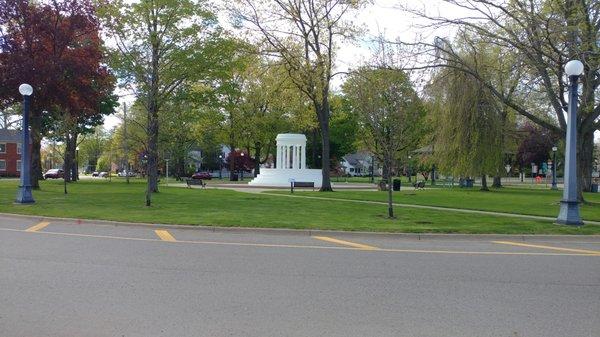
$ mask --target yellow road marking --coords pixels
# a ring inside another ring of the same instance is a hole
[[[42,229],[49,225],[49,222],[41,222],[37,224],[26,229],[27,232],[37,232],[37,231]]]
[[[379,250],[379,248],[371,246],[358,243],[341,240],[329,237],[323,236],[313,236],[313,238],[320,240],[338,244],[352,247],[364,250]]]
[[[596,254],[571,253],[567,254],[563,253],[522,252],[485,251],[458,251],[436,250],[397,249],[385,249],[384,248],[374,250],[380,252],[403,253],[451,254],[464,255],[504,255],[515,256],[519,255],[528,256],[591,256],[596,257],[600,255]],[[234,246],[251,247],[274,248],[291,248],[308,249],[331,250],[365,251],[361,249],[349,247],[318,246],[306,245],[278,244],[245,243],[235,242],[194,241],[184,241],[180,240],[175,243],[186,244],[200,244],[211,245]],[[165,242],[157,239],[126,237],[71,233],[42,231],[32,233],[48,235],[77,237],[107,239],[149,242]],[[25,230],[6,228],[0,228],[0,231],[19,232],[26,232]]]
[[[520,246],[524,247],[537,248],[553,250],[570,252],[595,255],[600,255],[600,251],[588,250],[568,248],[557,247],[553,246],[539,245],[528,244],[516,242],[506,241],[492,241],[493,243],[509,245]]]
[[[155,230],[156,235],[162,240],[165,241],[174,242],[178,241],[166,230]]]

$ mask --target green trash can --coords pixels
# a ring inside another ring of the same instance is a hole
[[[401,189],[401,180],[399,179],[394,179],[393,182],[393,191],[400,191]]]

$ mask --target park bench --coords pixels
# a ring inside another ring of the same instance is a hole
[[[193,179],[189,178],[185,180],[188,188],[191,188],[192,185],[198,185],[204,188],[206,187],[206,183],[205,183],[200,179]]]
[[[425,187],[425,181],[419,181],[414,184],[413,185],[415,189],[424,189]]]
[[[314,182],[306,182],[292,181],[291,184],[291,193],[295,192],[294,191],[294,188],[304,187],[307,188],[312,188],[314,192],[315,185]]]

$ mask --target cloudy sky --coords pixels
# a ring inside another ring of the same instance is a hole
[[[430,29],[424,29],[420,27],[425,22],[412,16],[398,8],[398,4],[409,3],[411,7],[424,9],[431,14],[438,14],[450,17],[465,15],[464,11],[452,6],[445,4],[440,0],[376,0],[374,3],[363,9],[355,18],[355,22],[365,28],[366,34],[354,44],[346,43],[340,48],[336,62],[337,71],[345,71],[367,61],[371,58],[373,41],[377,36],[383,36],[390,41],[399,38],[404,41],[414,41],[418,39],[424,39],[431,42],[435,36],[450,36],[454,33],[448,30],[442,31],[434,31]],[[109,129],[120,123],[119,117],[110,116],[105,119],[105,128]],[[335,78],[333,85],[337,87],[342,83],[343,78]],[[130,102],[131,98],[125,99]]]

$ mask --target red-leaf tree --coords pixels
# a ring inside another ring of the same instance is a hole
[[[236,171],[250,171],[254,168],[255,164],[254,160],[247,153],[240,150],[231,151],[227,156],[226,161],[228,165],[233,159],[233,169]]]
[[[516,160],[521,170],[533,163],[540,165],[548,160],[553,147],[558,141],[557,137],[552,134],[547,130],[528,122],[523,125],[519,131],[524,135],[519,145],[516,156]]]
[[[45,3],[37,3],[24,0],[0,0],[0,82],[0,101],[15,102],[22,99],[16,88],[22,83],[30,83],[34,89],[30,122],[32,143],[32,186],[39,187],[38,180],[41,176],[40,146],[42,138],[51,133],[56,137],[63,137],[67,140],[89,126],[101,123],[103,113],[111,113],[115,98],[111,95],[115,81],[101,64],[102,56],[98,22],[95,13],[95,9],[91,1],[64,0]],[[67,142],[71,160],[75,149],[73,140]],[[70,170],[72,165],[69,161],[64,169]]]

